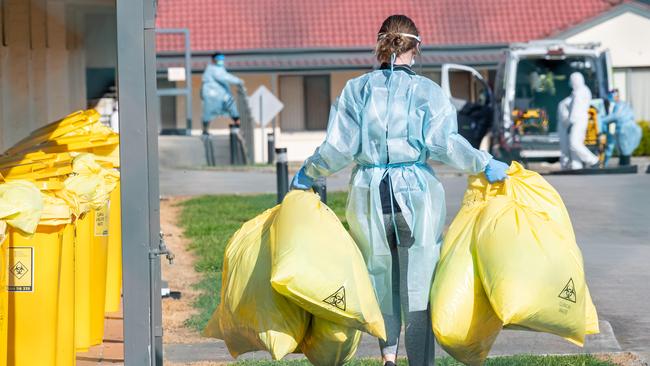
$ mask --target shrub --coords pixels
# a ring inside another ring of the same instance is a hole
[[[634,150],[633,156],[650,156],[650,121],[640,121],[637,123],[641,126],[642,132],[642,137],[639,145],[635,151]]]

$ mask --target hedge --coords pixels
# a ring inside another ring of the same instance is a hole
[[[633,156],[650,156],[650,121],[639,121],[638,123],[642,129],[642,138],[638,148],[634,151]]]

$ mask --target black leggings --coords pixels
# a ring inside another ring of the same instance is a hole
[[[392,280],[393,314],[383,314],[386,328],[387,341],[378,340],[382,354],[397,354],[403,314],[405,326],[405,345],[409,366],[433,366],[435,362],[435,339],[432,330],[432,324],[429,310],[409,312],[407,283],[408,263],[408,250],[413,242],[410,230],[402,214],[395,213],[395,225],[390,214],[384,214],[384,221],[385,229],[392,256]],[[398,246],[395,232],[396,225],[400,241]]]

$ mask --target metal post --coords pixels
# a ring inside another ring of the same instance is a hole
[[[192,72],[191,55],[190,32],[188,28],[170,28],[168,29],[156,29],[156,33],[161,34],[183,34],[184,38],[184,53],[185,79],[185,87],[181,88],[175,88],[159,89],[157,92],[159,96],[185,96],[186,126],[184,133],[186,135],[191,135],[193,115],[192,88]]]
[[[325,177],[321,177],[316,180],[313,188],[316,194],[317,193],[320,197],[321,201],[326,204],[327,204],[327,196],[326,179]]]
[[[262,122],[263,120],[263,95],[260,95],[259,101],[260,131],[260,144],[261,150],[260,162],[261,164],[264,160],[264,144],[265,128]]]
[[[230,138],[230,159],[231,165],[241,165],[240,158],[240,154],[239,141],[237,137],[239,133],[239,126],[235,124],[229,124]]]
[[[275,148],[275,137],[274,133],[269,133],[267,136],[267,147],[268,163],[269,165],[273,164],[275,158],[274,154]]]
[[[287,193],[289,189],[288,167],[287,148],[275,148],[276,160],[276,165],[277,187],[277,203],[281,203],[283,199]]]
[[[193,93],[192,86],[192,74],[191,53],[190,34],[188,29],[184,29],[185,43],[185,50],[184,54],[185,62],[186,84],[187,95],[186,96],[186,118],[187,120],[186,135],[191,135],[192,127],[192,118],[193,120],[192,112],[193,107],[192,94]]]
[[[125,366],[162,366],[162,341],[160,279],[160,262],[156,251],[160,245],[159,238],[158,164],[157,145],[158,117],[156,89],[155,40],[155,11],[154,0],[116,0],[118,61],[118,95],[120,106],[120,156],[129,158],[121,158],[121,180],[123,264],[124,346]]]

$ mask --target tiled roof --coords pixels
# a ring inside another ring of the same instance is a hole
[[[368,48],[374,46],[376,34],[383,20],[391,14],[405,14],[412,18],[418,26],[425,45],[493,44],[529,41],[533,39],[546,38],[596,16],[619,4],[622,0],[399,0],[158,0],[157,24],[158,28],[190,28],[192,50],[205,52],[220,50],[229,52],[256,49],[325,48]],[[179,40],[172,36],[158,36],[158,51],[179,51]]]

